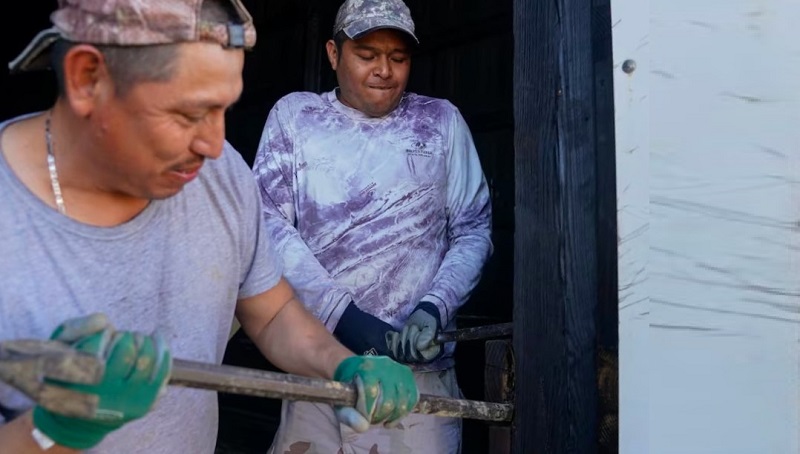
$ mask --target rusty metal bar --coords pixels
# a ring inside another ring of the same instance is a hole
[[[354,406],[356,401],[356,391],[354,386],[334,381],[224,365],[218,365],[175,359],[169,385],[206,389],[227,393],[281,399],[310,401],[345,406]],[[512,421],[513,405],[441,397],[422,394],[413,412],[437,416],[484,420],[489,421]]]
[[[452,331],[447,331],[439,333],[436,338],[436,343],[440,344],[450,342],[455,342],[490,339],[494,338],[505,337],[512,335],[513,327],[513,323],[503,323],[469,328]]]
[[[56,341],[20,340],[0,342],[0,380],[14,387],[41,405],[57,413],[81,417],[92,417],[97,405],[97,396],[68,390],[48,383],[44,378],[65,380],[77,383],[96,383],[103,374],[103,365],[96,357],[78,352]],[[346,406],[353,406],[357,403],[355,386],[334,381],[225,365],[210,364],[174,358],[169,384],[179,386],[207,389],[226,393],[292,400],[300,400]],[[511,421],[513,405],[450,398],[428,395],[422,395],[412,412],[447,417],[453,417],[491,421]]]
[[[96,395],[82,393],[46,383],[44,379],[63,380],[80,384],[95,383],[101,379],[104,371],[103,367],[96,357],[78,352],[58,342],[24,339],[0,342],[0,382],[4,382],[30,397],[45,408],[53,409],[64,415],[82,417],[93,414],[99,400]]]

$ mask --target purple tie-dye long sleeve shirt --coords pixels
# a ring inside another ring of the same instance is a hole
[[[264,215],[277,249],[283,258],[285,275],[307,307],[332,331],[349,301],[353,300],[358,307],[400,329],[417,304],[423,300],[436,304],[442,317],[442,326],[448,326],[479,280],[483,266],[492,252],[490,199],[487,185],[468,126],[457,109],[449,101],[406,93],[397,109],[385,118],[371,118],[338,102],[334,91],[322,94],[294,93],[279,100],[270,113],[263,131],[253,169],[262,194]]]

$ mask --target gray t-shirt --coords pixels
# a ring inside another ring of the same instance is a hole
[[[236,150],[226,143],[221,159],[206,162],[198,177],[173,198],[151,202],[143,212],[125,224],[109,228],[93,227],[62,216],[30,192],[13,173],[0,152],[0,277],[0,341],[21,338],[47,338],[55,327],[66,319],[96,312],[105,312],[118,329],[163,333],[174,357],[218,364],[222,361],[237,299],[258,295],[274,286],[283,272],[263,227],[258,191],[249,168]],[[90,453],[146,453],[151,454],[212,453],[216,442],[218,410],[215,392],[170,387],[151,413],[110,435]],[[0,407],[21,411],[31,406],[29,400],[0,382]],[[9,122],[0,124],[1,132]]]

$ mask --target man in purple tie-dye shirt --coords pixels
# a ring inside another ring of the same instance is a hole
[[[348,0],[341,7],[326,51],[340,86],[327,94],[293,93],[279,100],[270,113],[262,135],[253,170],[260,187],[268,229],[284,261],[285,275],[310,310],[347,346],[357,352],[389,355],[413,365],[420,393],[461,397],[453,369],[453,346],[440,347],[432,342],[437,331],[453,327],[457,310],[468,299],[491,252],[491,212],[488,188],[469,129],[457,108],[447,101],[405,92],[412,50],[418,44],[409,10],[401,0]],[[459,453],[462,425],[460,419],[410,415],[397,427],[374,427],[360,435],[339,424],[330,408],[321,404],[284,401],[281,426],[270,452],[381,453]]]

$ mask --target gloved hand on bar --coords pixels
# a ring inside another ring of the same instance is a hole
[[[355,384],[358,395],[355,407],[336,407],[335,412],[340,422],[349,426],[358,432],[365,432],[370,425],[382,423],[389,427],[395,425],[413,409],[419,399],[419,394],[412,371],[406,366],[400,364],[387,357],[381,356],[352,356],[341,362],[334,373],[334,380]]]
[[[90,385],[69,383],[47,379],[48,384],[99,396],[99,402],[95,417],[90,419],[73,418],[52,412],[40,406],[34,407],[33,422],[35,427],[57,444],[79,450],[88,449],[100,443],[105,436],[129,422],[140,418],[149,412],[164,389],[169,378],[172,362],[169,350],[160,337],[125,331],[116,331],[103,314],[96,314],[91,316],[68,320],[55,329],[50,339],[63,342],[78,351],[95,355],[105,363],[105,371],[100,383]]]
[[[425,301],[419,303],[407,320],[401,332],[390,332],[386,334],[386,343],[394,358],[405,363],[429,363],[439,358],[443,352],[442,346],[435,342],[436,336],[441,330],[441,319],[439,311],[433,303]]]

